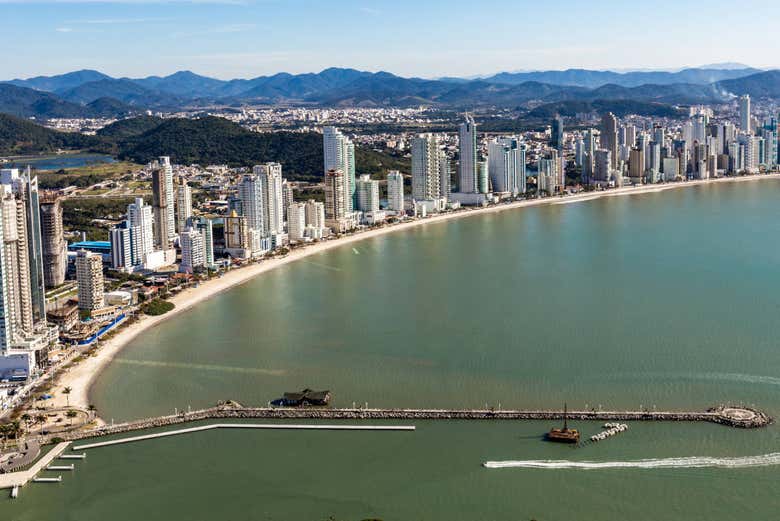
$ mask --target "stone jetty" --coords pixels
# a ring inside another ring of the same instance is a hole
[[[229,404],[206,409],[112,425],[105,425],[98,428],[59,434],[58,438],[71,441],[206,420],[222,419],[329,420],[469,420],[473,421],[494,420],[563,420],[564,411],[550,410],[435,409],[384,409],[350,408],[346,409],[306,407],[298,408],[277,408],[271,407],[255,408]],[[703,412],[639,411],[567,411],[568,420],[622,422],[628,421],[707,422],[739,428],[759,428],[771,423],[772,419],[764,413],[751,408],[722,405]]]

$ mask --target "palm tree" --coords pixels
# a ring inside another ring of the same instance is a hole
[[[72,388],[70,387],[65,387],[62,392],[66,395],[67,406],[69,407],[69,395],[72,391]]]
[[[21,420],[25,423],[27,430],[29,430],[29,426],[31,422],[32,418],[31,414],[25,413],[21,415]]]
[[[94,418],[95,415],[96,417],[96,406],[93,404],[89,404],[87,408],[88,408],[88,410]]]
[[[44,424],[45,424],[46,420],[46,416],[42,414],[40,414],[35,417],[36,424],[37,423],[38,423],[41,425],[41,429]]]
[[[72,427],[72,424],[73,418],[77,416],[78,415],[76,411],[72,410],[68,410],[66,413],[66,417],[70,419],[69,423]]]

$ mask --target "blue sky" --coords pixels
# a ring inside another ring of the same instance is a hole
[[[780,2],[749,0],[664,0],[633,2],[611,0],[553,1],[504,0],[500,2],[449,0],[376,0],[0,0],[0,20],[2,24],[0,78],[6,79],[92,68],[117,76],[141,76],[170,73],[184,69],[219,78],[252,77],[283,71],[295,73],[318,71],[329,66],[348,67],[374,71],[383,70],[406,76],[437,77],[446,75],[467,76],[517,70],[579,67],[601,69],[674,68],[724,62],[740,62],[759,67],[780,66],[774,41],[780,16]]]

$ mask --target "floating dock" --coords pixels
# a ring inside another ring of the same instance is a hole
[[[62,475],[55,477],[39,477],[33,478],[33,482],[40,483],[58,483],[62,481]]]
[[[75,465],[71,464],[72,465],[49,465],[46,469],[46,470],[51,471],[71,471],[75,470]]]
[[[77,459],[81,460],[86,458],[86,453],[81,453],[83,454],[63,454],[58,457],[61,459]]]

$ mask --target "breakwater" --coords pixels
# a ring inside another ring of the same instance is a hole
[[[346,409],[324,408],[254,408],[235,405],[227,405],[200,410],[87,429],[58,435],[59,439],[71,441],[206,420],[221,419],[332,420],[459,420],[481,421],[562,420],[565,412],[560,410],[424,409],[364,409],[356,408]],[[773,419],[758,410],[741,407],[719,406],[703,412],[641,411],[568,411],[567,415],[570,420],[591,421],[654,421],[677,422],[709,422],[739,428],[756,428],[768,425]]]

